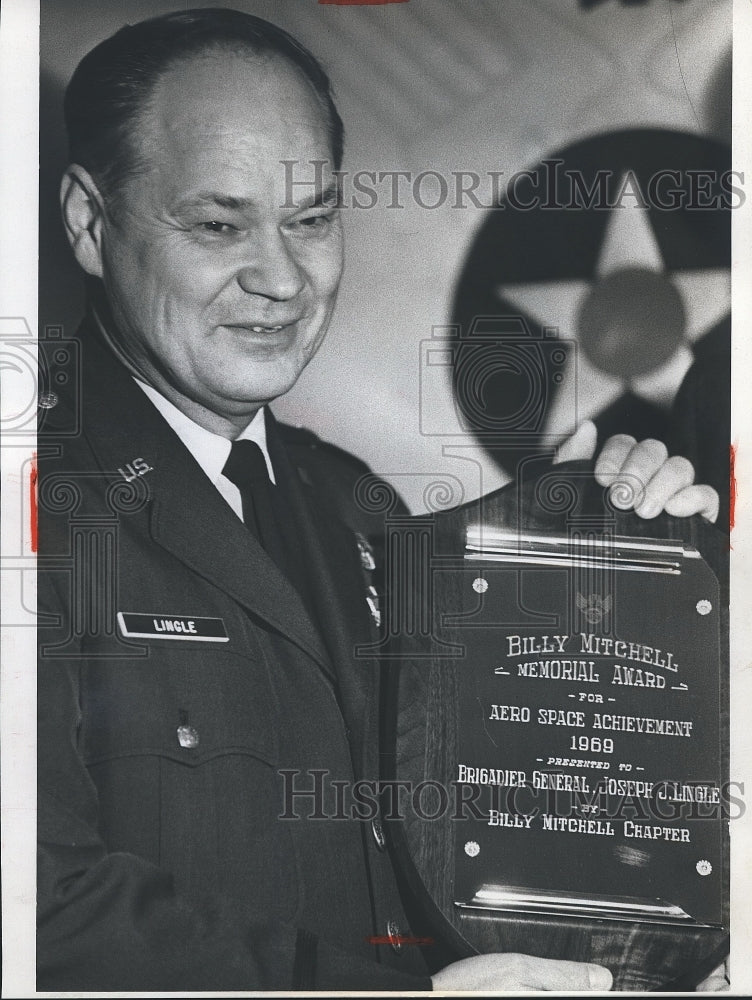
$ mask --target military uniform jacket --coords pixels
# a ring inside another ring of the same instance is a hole
[[[38,989],[47,990],[431,989],[418,946],[395,949],[383,939],[407,931],[390,857],[377,823],[374,831],[375,796],[363,785],[360,806],[353,802],[353,783],[378,777],[378,663],[353,651],[376,640],[366,598],[368,581],[354,531],[369,534],[379,522],[353,502],[353,490],[366,466],[309,434],[269,422],[269,445],[278,478],[287,485],[299,558],[310,568],[316,612],[309,617],[299,596],[216,490],[164,419],[88,327],[81,330],[83,375],[56,410],[71,436],[39,435],[40,562],[39,567],[38,771]]]

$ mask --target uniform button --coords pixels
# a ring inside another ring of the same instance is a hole
[[[194,727],[186,725],[182,725],[177,728],[177,734],[179,745],[184,748],[194,748],[198,746],[200,741],[198,732]]]
[[[371,821],[371,830],[377,849],[382,852],[386,849],[386,839],[383,827],[381,823],[377,818]]]
[[[400,953],[403,948],[403,944],[401,940],[401,932],[398,924],[392,919],[387,921],[386,930],[390,945],[396,953]]]

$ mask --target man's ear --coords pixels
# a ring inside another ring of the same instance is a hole
[[[60,198],[63,221],[67,236],[76,258],[81,267],[89,274],[102,278],[102,249],[103,201],[97,185],[89,173],[78,164],[72,164],[67,167],[61,183]]]

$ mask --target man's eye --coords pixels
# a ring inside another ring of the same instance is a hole
[[[200,227],[204,231],[216,234],[223,234],[233,232],[235,231],[235,227],[227,223],[214,220],[201,222]]]
[[[297,220],[294,225],[300,231],[313,234],[322,234],[326,233],[333,223],[337,210],[333,210],[305,216]]]

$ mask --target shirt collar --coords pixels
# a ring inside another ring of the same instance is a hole
[[[186,415],[171,402],[153,387],[134,377],[136,383],[152,402],[188,449],[214,485],[216,485],[229,456],[232,445],[231,441],[202,427]],[[276,484],[274,472],[267,446],[265,418],[265,408],[261,407],[243,431],[238,435],[237,440],[246,439],[255,442],[260,448],[264,456],[271,481]]]

